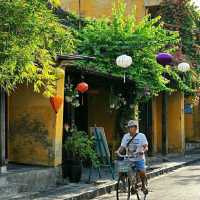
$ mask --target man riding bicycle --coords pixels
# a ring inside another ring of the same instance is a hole
[[[145,152],[148,151],[148,142],[145,135],[137,132],[138,126],[136,121],[132,120],[131,119],[128,123],[128,130],[129,132],[123,136],[122,140],[121,145],[117,151],[116,153],[120,156],[122,153],[122,152],[126,151],[127,157],[128,155],[130,161],[133,162],[134,170],[135,168],[142,182],[142,189],[144,193],[148,193],[148,191],[146,187],[146,179],[145,160]]]

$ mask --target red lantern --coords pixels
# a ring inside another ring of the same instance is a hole
[[[77,91],[83,94],[84,93],[89,90],[87,89],[89,88],[87,83],[83,82],[79,82],[81,83],[77,84],[76,89]]]
[[[83,94],[84,92],[85,94],[86,90],[87,92],[89,87],[88,84],[84,82],[79,82],[81,83],[77,84],[76,89],[77,91]],[[82,95],[82,106],[84,102],[83,97]]]
[[[56,114],[62,105],[63,103],[63,98],[61,96],[57,95],[55,96],[50,98],[50,102],[54,111],[55,111]]]

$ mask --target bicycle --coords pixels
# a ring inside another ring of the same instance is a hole
[[[129,161],[130,157],[121,155],[119,156],[124,158],[125,159],[121,161],[117,161],[117,168],[119,176],[118,181],[116,187],[116,194],[117,200],[130,200],[131,196],[131,194],[136,195],[137,199],[140,200],[145,200],[147,196],[148,192],[146,190],[145,193],[142,189],[142,185],[139,181],[139,178],[132,162]],[[148,185],[147,178],[146,180],[146,186]]]

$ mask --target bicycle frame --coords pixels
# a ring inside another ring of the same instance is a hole
[[[119,195],[119,191],[120,185],[125,185],[125,183],[128,183],[128,188],[126,188],[128,192],[127,193],[127,199],[130,199],[131,194],[135,194],[136,195],[138,200],[141,200],[139,193],[142,189],[142,184],[140,184],[140,177],[138,172],[134,168],[134,164],[133,165],[129,163],[134,163],[129,161],[128,167],[126,169],[126,160],[128,164],[129,157],[126,154],[125,156],[121,155],[120,156],[120,157],[124,157],[125,160],[123,161],[117,161],[123,163],[124,161],[124,168],[122,164],[120,167],[118,165],[118,171],[119,179],[117,185],[117,200],[120,200]],[[144,196],[144,200],[146,199],[146,195],[143,191]]]

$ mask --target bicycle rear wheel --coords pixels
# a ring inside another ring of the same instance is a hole
[[[123,176],[119,177],[116,187],[116,192],[117,200],[130,200],[130,180],[128,176]]]
[[[147,194],[141,191],[139,191],[136,193],[137,199],[138,200],[146,200],[147,196]]]
[[[145,180],[146,184],[145,182],[146,188],[146,190],[144,190],[143,191],[142,186],[141,184],[137,191],[136,196],[137,194],[137,199],[140,200],[146,200],[148,193],[148,188],[147,190],[148,184],[148,180],[147,179]]]

